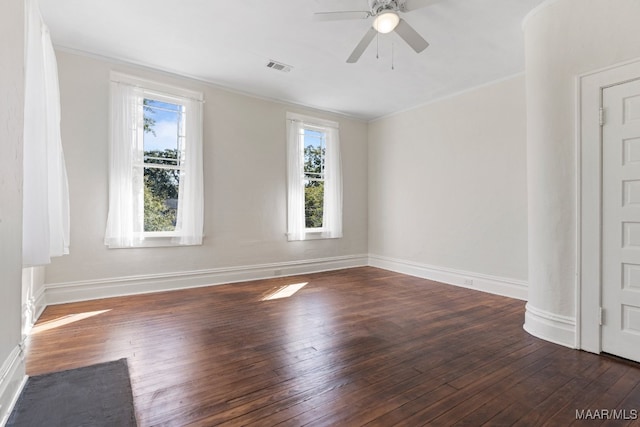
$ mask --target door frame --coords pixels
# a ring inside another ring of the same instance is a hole
[[[577,76],[576,81],[577,96],[576,115],[576,196],[577,227],[576,234],[577,240],[576,275],[576,347],[594,353],[602,352],[600,317],[600,312],[602,297],[602,243],[601,239],[602,229],[602,128],[600,124],[600,111],[602,107],[602,95],[604,89],[631,81],[640,79],[640,58]]]

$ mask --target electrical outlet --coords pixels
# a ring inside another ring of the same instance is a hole
[[[467,286],[473,286],[473,280],[471,279],[464,279],[464,285]]]

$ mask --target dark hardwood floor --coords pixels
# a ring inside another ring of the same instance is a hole
[[[482,425],[638,425],[638,421],[576,420],[576,410],[624,409],[629,419],[640,406],[640,365],[569,349],[531,337],[523,330],[524,302],[464,289],[368,267],[340,271],[178,291],[51,306],[44,311],[27,343],[27,369],[29,376],[127,357],[139,425],[359,426]],[[308,283],[289,298],[266,299],[286,286]]]

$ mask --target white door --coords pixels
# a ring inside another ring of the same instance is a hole
[[[603,149],[602,154],[603,163],[602,270],[602,305],[603,309],[602,330],[602,351],[640,362],[640,79],[603,89],[604,124],[602,130]]]

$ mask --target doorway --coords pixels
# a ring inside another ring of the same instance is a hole
[[[580,348],[596,353],[605,352],[640,362],[640,62],[636,61],[580,77],[580,136],[578,144],[579,224],[578,237],[580,277],[577,293],[578,323]]]

